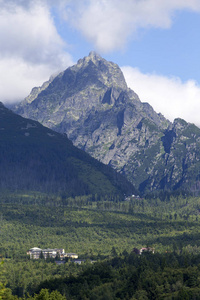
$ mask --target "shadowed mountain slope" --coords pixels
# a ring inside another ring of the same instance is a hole
[[[0,190],[16,190],[39,191],[50,193],[63,194],[70,196],[90,194],[106,195],[114,196],[128,194],[136,191],[129,182],[114,170],[91,157],[83,151],[75,147],[65,134],[61,134],[53,131],[32,120],[23,118],[4,107],[0,102]]]

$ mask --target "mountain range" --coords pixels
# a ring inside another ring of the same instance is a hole
[[[0,104],[0,188],[1,192],[6,191],[37,191],[50,194],[62,195],[68,197],[80,195],[92,195],[114,197],[120,197],[124,198],[124,193],[132,193],[136,191],[131,184],[122,176],[111,168],[98,161],[91,157],[85,152],[75,147],[65,134],[61,134],[43,126],[39,122],[21,117],[5,107],[1,102]]]
[[[127,86],[122,72],[116,63],[107,61],[95,52],[91,52],[88,56],[81,59],[73,66],[68,68],[57,76],[53,77],[41,87],[33,89],[30,95],[12,109],[21,116],[35,120],[57,132],[66,134],[73,144],[93,157],[115,169],[126,177],[143,194],[154,191],[161,190],[173,191],[178,190],[184,190],[198,192],[199,188],[200,168],[200,129],[193,124],[188,123],[181,119],[175,119],[173,123],[168,120],[161,114],[157,114],[149,104],[141,102],[137,94]]]

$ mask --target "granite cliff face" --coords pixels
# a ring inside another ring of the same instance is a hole
[[[104,59],[95,52],[91,52],[88,57],[79,60],[77,64],[69,68],[45,84],[42,88],[33,90],[30,96],[13,109],[23,116],[39,121],[44,125],[59,132],[67,134],[74,144],[102,162],[110,165],[123,174],[143,193],[150,191],[161,189],[173,190],[178,189],[197,189],[200,172],[200,129],[179,119],[171,123],[160,114],[156,113],[148,103],[142,103],[137,95],[127,87],[123,74],[117,65]]]

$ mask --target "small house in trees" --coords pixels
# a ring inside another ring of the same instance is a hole
[[[141,248],[139,251],[140,256],[143,252],[150,252],[154,253],[155,252],[154,248],[148,247],[144,248]]]

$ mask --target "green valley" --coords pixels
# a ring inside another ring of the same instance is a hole
[[[120,264],[126,265],[134,248],[140,248],[148,246],[155,248],[155,254],[151,254],[150,262],[154,263],[154,257],[162,257],[162,261],[172,254],[177,256],[176,260],[180,260],[183,255],[187,256],[189,267],[191,257],[200,255],[200,218],[199,214],[200,204],[200,198],[185,197],[181,195],[162,198],[162,202],[159,198],[143,199],[134,197],[123,201],[97,201],[94,195],[71,198],[58,197],[36,193],[30,194],[9,194],[1,195],[0,202],[0,209],[1,213],[0,220],[0,232],[1,236],[0,253],[4,262],[3,266],[4,272],[3,281],[12,292],[18,297],[24,297],[27,293],[32,294],[41,292],[44,280],[62,280],[66,277],[73,276],[78,279],[82,272],[89,272],[94,269],[96,265],[106,264],[110,265],[115,256],[122,262]],[[36,246],[42,248],[65,248],[66,252],[76,252],[85,262],[79,266],[69,261],[62,265],[56,265],[54,261],[30,260],[26,253],[28,249]],[[67,299],[94,299],[92,298],[75,298],[67,298],[64,289],[58,289]],[[126,298],[115,297],[110,299],[132,299],[127,294]],[[134,261],[143,256],[134,254]],[[90,263],[90,259],[97,262],[93,264]],[[95,288],[101,286],[100,281]],[[41,299],[52,299],[50,298],[37,298]],[[53,287],[53,283],[48,286]]]

